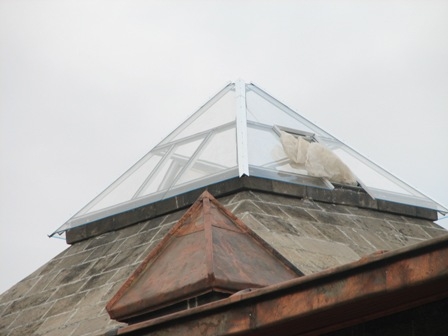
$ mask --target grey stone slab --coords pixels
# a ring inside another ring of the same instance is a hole
[[[91,261],[108,256],[115,255],[119,250],[121,246],[125,241],[125,237],[110,243],[99,246],[89,250],[92,253],[86,258],[85,262]]]
[[[103,286],[105,284],[114,276],[117,271],[118,270],[113,270],[111,271],[92,276],[87,280],[80,290],[83,291]]]
[[[317,253],[322,255],[335,256],[345,257],[346,258],[355,260],[359,259],[359,255],[356,254],[351,248],[344,244],[333,242],[326,241],[304,237],[292,237],[293,241],[303,250],[313,253]]]
[[[260,211],[268,215],[280,217],[278,218],[286,218],[287,216],[286,214],[283,210],[284,207],[281,205],[263,202],[255,201],[252,202],[260,209]],[[307,213],[308,217],[310,217]]]
[[[89,243],[86,247],[86,250],[106,244],[113,242],[118,239],[119,239],[120,235],[120,231],[111,231],[113,232],[108,232],[96,237],[92,238]]]
[[[392,227],[402,235],[409,237],[424,239],[428,239],[432,237],[422,228],[422,227],[418,225],[400,222],[390,221],[388,221]]]
[[[55,300],[52,306],[44,316],[45,318],[74,310],[80,301],[85,297],[85,293],[79,293],[68,296]]]
[[[26,309],[21,310],[20,313],[11,326],[12,327],[17,327],[27,325],[42,318],[50,308],[52,305],[52,303],[46,303],[36,306],[29,307]]]
[[[43,322],[43,320],[38,320],[40,321],[33,321],[26,325],[12,329],[7,335],[10,336],[16,336],[33,335]]]
[[[90,277],[95,276],[104,272],[105,269],[116,256],[119,253],[113,255],[109,255],[105,257],[95,260],[94,263],[90,269],[85,273],[85,277]]]
[[[148,231],[150,230],[157,229],[163,222],[166,218],[168,216],[161,216],[159,217],[153,218],[149,220],[136,224],[136,226],[140,228],[138,232]],[[133,234],[129,234],[123,230],[122,234],[120,236],[124,238],[126,238],[132,235]]]
[[[363,245],[365,246],[355,245],[349,244],[348,246],[361,257],[363,257],[371,254],[377,251],[378,250],[374,247],[370,245]]]
[[[88,251],[83,251],[79,253],[70,255],[65,257],[61,259],[61,264],[62,266],[67,268],[68,267],[74,266],[83,263],[91,253],[91,251],[87,250]]]
[[[124,243],[123,244],[123,248],[128,248],[132,246],[138,246],[144,244],[149,244],[154,238],[160,230],[161,226],[160,226],[153,229],[145,231],[140,232],[136,234],[125,239]]]
[[[249,200],[242,200],[234,207],[232,212],[237,216],[238,216],[243,213],[264,213],[260,208],[260,207],[256,205],[253,201]]]
[[[424,227],[429,227],[441,229],[442,227],[435,223],[430,220],[412,217],[402,216],[403,220],[407,222],[408,223],[415,224]]]
[[[286,206],[282,206],[281,209],[290,219],[302,219],[306,221],[317,221],[317,219],[310,214],[307,210],[300,207]]]
[[[100,316],[92,319],[90,319],[82,321],[71,335],[72,336],[80,336],[88,334],[96,334],[98,335],[107,331],[108,331],[107,324],[108,320],[109,320],[108,316]]]
[[[68,268],[61,269],[61,270],[55,277],[46,287],[46,289],[53,289],[61,285],[66,284],[80,280],[87,271],[95,262],[87,262],[82,264],[81,264]]]
[[[65,325],[68,320],[73,313],[72,311],[68,311],[70,312],[65,312],[61,314],[56,315],[46,318],[44,322],[41,325],[36,331],[37,336],[38,335],[48,335],[53,332],[53,334],[56,330],[61,336],[61,332],[60,327]],[[54,335],[58,335],[57,333]]]
[[[38,276],[43,276],[54,271],[54,270],[59,271],[59,266],[61,262],[61,259],[53,259],[38,269],[35,273]]]
[[[423,227],[423,229],[427,234],[433,238],[434,238],[446,235],[448,234],[448,231],[442,228],[438,229],[440,228]]]
[[[54,293],[51,296],[48,301],[52,301],[67,296],[71,296],[69,295],[75,294],[81,291],[81,287],[83,287],[88,279],[84,279],[73,283],[64,285],[64,284],[59,287],[54,289]]]
[[[132,235],[136,234],[143,229],[143,228],[148,221],[144,221],[142,222],[136,223],[126,227],[118,231],[117,230],[118,236],[117,235],[116,240],[122,239]]]
[[[7,315],[2,315],[0,319],[0,335],[6,335],[8,330],[11,330],[12,327],[10,328],[11,325],[18,316],[20,313],[20,311]]]
[[[104,270],[104,272],[120,268],[127,265],[133,264],[146,249],[147,246],[143,245],[142,245],[135,247],[131,245],[130,248],[122,250],[117,254],[115,258],[111,260]]]
[[[303,236],[315,239],[324,240],[329,240],[327,236],[320,230],[324,228],[323,227],[319,228],[316,224],[319,224],[316,222],[310,222],[303,220],[297,220],[291,219],[290,223],[294,226],[301,236]]]
[[[88,306],[84,306],[78,307],[71,315],[70,313],[69,319],[66,324],[73,324],[77,322],[81,322],[87,319],[94,318],[98,316],[103,315],[105,314],[104,307],[103,307],[98,304],[96,305]]]
[[[328,269],[339,266],[341,265],[336,257],[329,255],[324,255],[303,250],[303,251],[297,250],[297,254],[301,256],[308,266],[313,269],[313,273],[315,273]]]
[[[361,229],[358,229],[354,228],[353,231],[354,232],[351,236],[355,243],[360,246],[366,246],[366,243],[362,243],[362,241],[357,240],[355,241],[355,236],[359,236],[361,238],[370,245],[374,247],[375,251],[380,250],[390,250],[394,248],[394,245],[392,244],[388,241],[383,238],[388,235],[382,235],[374,234],[369,231]]]
[[[273,232],[280,233],[292,233],[296,234],[298,233],[294,226],[293,226],[287,221],[275,216],[271,216],[263,214],[259,214],[253,213],[253,217],[258,221],[262,223],[267,229]]]
[[[377,200],[378,208],[379,211],[390,212],[390,213],[406,215],[407,216],[415,217],[417,212],[416,207],[403,204],[395,203],[390,202],[381,200]]]
[[[245,223],[248,227],[257,232],[260,231],[268,231],[268,230],[261,222],[256,219],[249,213],[243,213],[240,217],[239,215],[239,219]]]
[[[325,223],[327,224],[343,226],[352,227],[358,227],[356,224],[353,220],[353,216],[344,214],[336,213],[332,213],[324,211],[314,210],[311,209],[307,211],[315,218],[315,219],[321,223]]]
[[[315,203],[318,207],[326,212],[334,213],[351,214],[351,213],[349,210],[350,207],[348,206],[341,206],[341,205],[325,203],[319,202],[320,203]]]
[[[108,283],[115,283],[117,282],[124,283],[127,278],[134,272],[137,267],[133,263],[132,265],[128,265],[121,268],[117,269],[117,272],[109,279]]]
[[[271,190],[276,193],[289,195],[298,197],[302,198],[307,197],[308,188],[306,186],[302,185],[292,184],[273,180],[271,186]],[[265,190],[269,191],[269,188]]]
[[[326,240],[331,241],[347,244],[350,244],[354,242],[350,239],[350,237],[344,232],[347,230],[351,230],[351,228],[349,227],[340,227],[340,226],[323,223],[311,223],[324,235],[325,239],[322,240]]]
[[[34,277],[28,277],[22,280],[1,295],[1,302],[6,302],[23,297],[28,293],[33,286],[37,283],[40,278],[36,277],[32,276]]]
[[[102,307],[105,306],[105,301],[109,298],[106,298],[106,296],[109,292],[112,287],[114,287],[114,284],[109,283],[109,284],[102,285],[104,286],[94,288],[84,293],[85,294],[80,301],[79,305],[80,307],[93,306],[98,306]]]
[[[372,232],[378,233],[379,232],[393,233],[394,227],[386,220],[382,218],[363,216],[351,216],[352,220],[357,224],[359,228]]]
[[[53,292],[52,290],[47,290],[47,291],[35,293],[31,295],[20,298],[11,302],[11,303],[6,310],[5,309],[4,315],[8,315],[12,313],[17,312],[30,307],[33,306],[37,306],[46,302]]]
[[[284,257],[288,260],[295,266],[303,273],[307,275],[318,272],[322,270],[314,264],[307,258],[306,253],[301,253],[296,251],[295,249],[283,246],[280,246],[277,251]]]
[[[181,210],[169,214],[165,216],[163,222],[160,224],[165,225],[169,224],[173,225],[178,222],[181,217],[185,214],[186,210]]]

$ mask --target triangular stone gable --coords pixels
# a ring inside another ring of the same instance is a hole
[[[205,191],[128,279],[106,306],[111,318],[121,321],[132,321],[151,312],[174,305],[186,300],[212,293],[222,293],[227,296],[244,289],[262,287],[292,279],[303,274],[260,238],[233,214],[222,206],[211,194]]]

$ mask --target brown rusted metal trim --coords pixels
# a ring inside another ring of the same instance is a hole
[[[207,335],[269,335],[281,333],[283,335],[316,335],[343,328],[448,297],[448,235],[443,237],[390,252],[374,255],[356,262],[309,276],[299,278],[249,292],[233,295],[229,298],[186,311],[119,329],[118,334],[158,335],[158,329],[165,334],[174,335],[196,334]]]
[[[203,206],[204,226],[205,243],[206,263],[207,277],[209,285],[212,286],[215,279],[214,271],[213,258],[213,248],[212,225],[212,220],[210,212],[210,200],[206,197],[202,197]]]

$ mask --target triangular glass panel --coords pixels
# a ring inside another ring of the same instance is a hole
[[[292,183],[333,190],[335,184],[346,184],[364,189],[374,198],[438,210],[443,213],[448,210],[398,179],[295,112],[253,84],[237,81],[226,86],[157,146],[102,193],[56,231],[56,233],[128,210],[234,177],[249,175],[285,181]],[[350,179],[340,178],[342,173],[348,175]]]

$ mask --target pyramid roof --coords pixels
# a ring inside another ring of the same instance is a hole
[[[337,167],[348,167],[354,186],[364,189],[372,198],[437,210],[445,214],[448,210],[378,166],[297,113],[252,83],[245,83],[241,80],[227,85],[181,125],[99,195],[53,233],[62,234],[67,230],[141,206],[149,204],[221,181],[246,175],[284,181],[295,184],[327,189],[333,189],[335,184],[344,184],[345,179],[331,178],[336,175],[328,171],[328,167],[338,160]],[[293,144],[293,150],[300,150],[300,144],[311,145],[308,156],[301,161],[297,161],[297,156],[291,156],[283,138],[285,134],[304,141],[299,144]]]
[[[129,321],[150,314],[158,310],[192,299],[205,303],[213,297],[221,298],[248,288],[258,288],[293,279],[304,274],[294,266],[254,233],[254,232],[216,200],[211,194],[205,191],[167,234],[163,240],[155,247],[107,305],[107,309],[111,317],[120,321]]]

